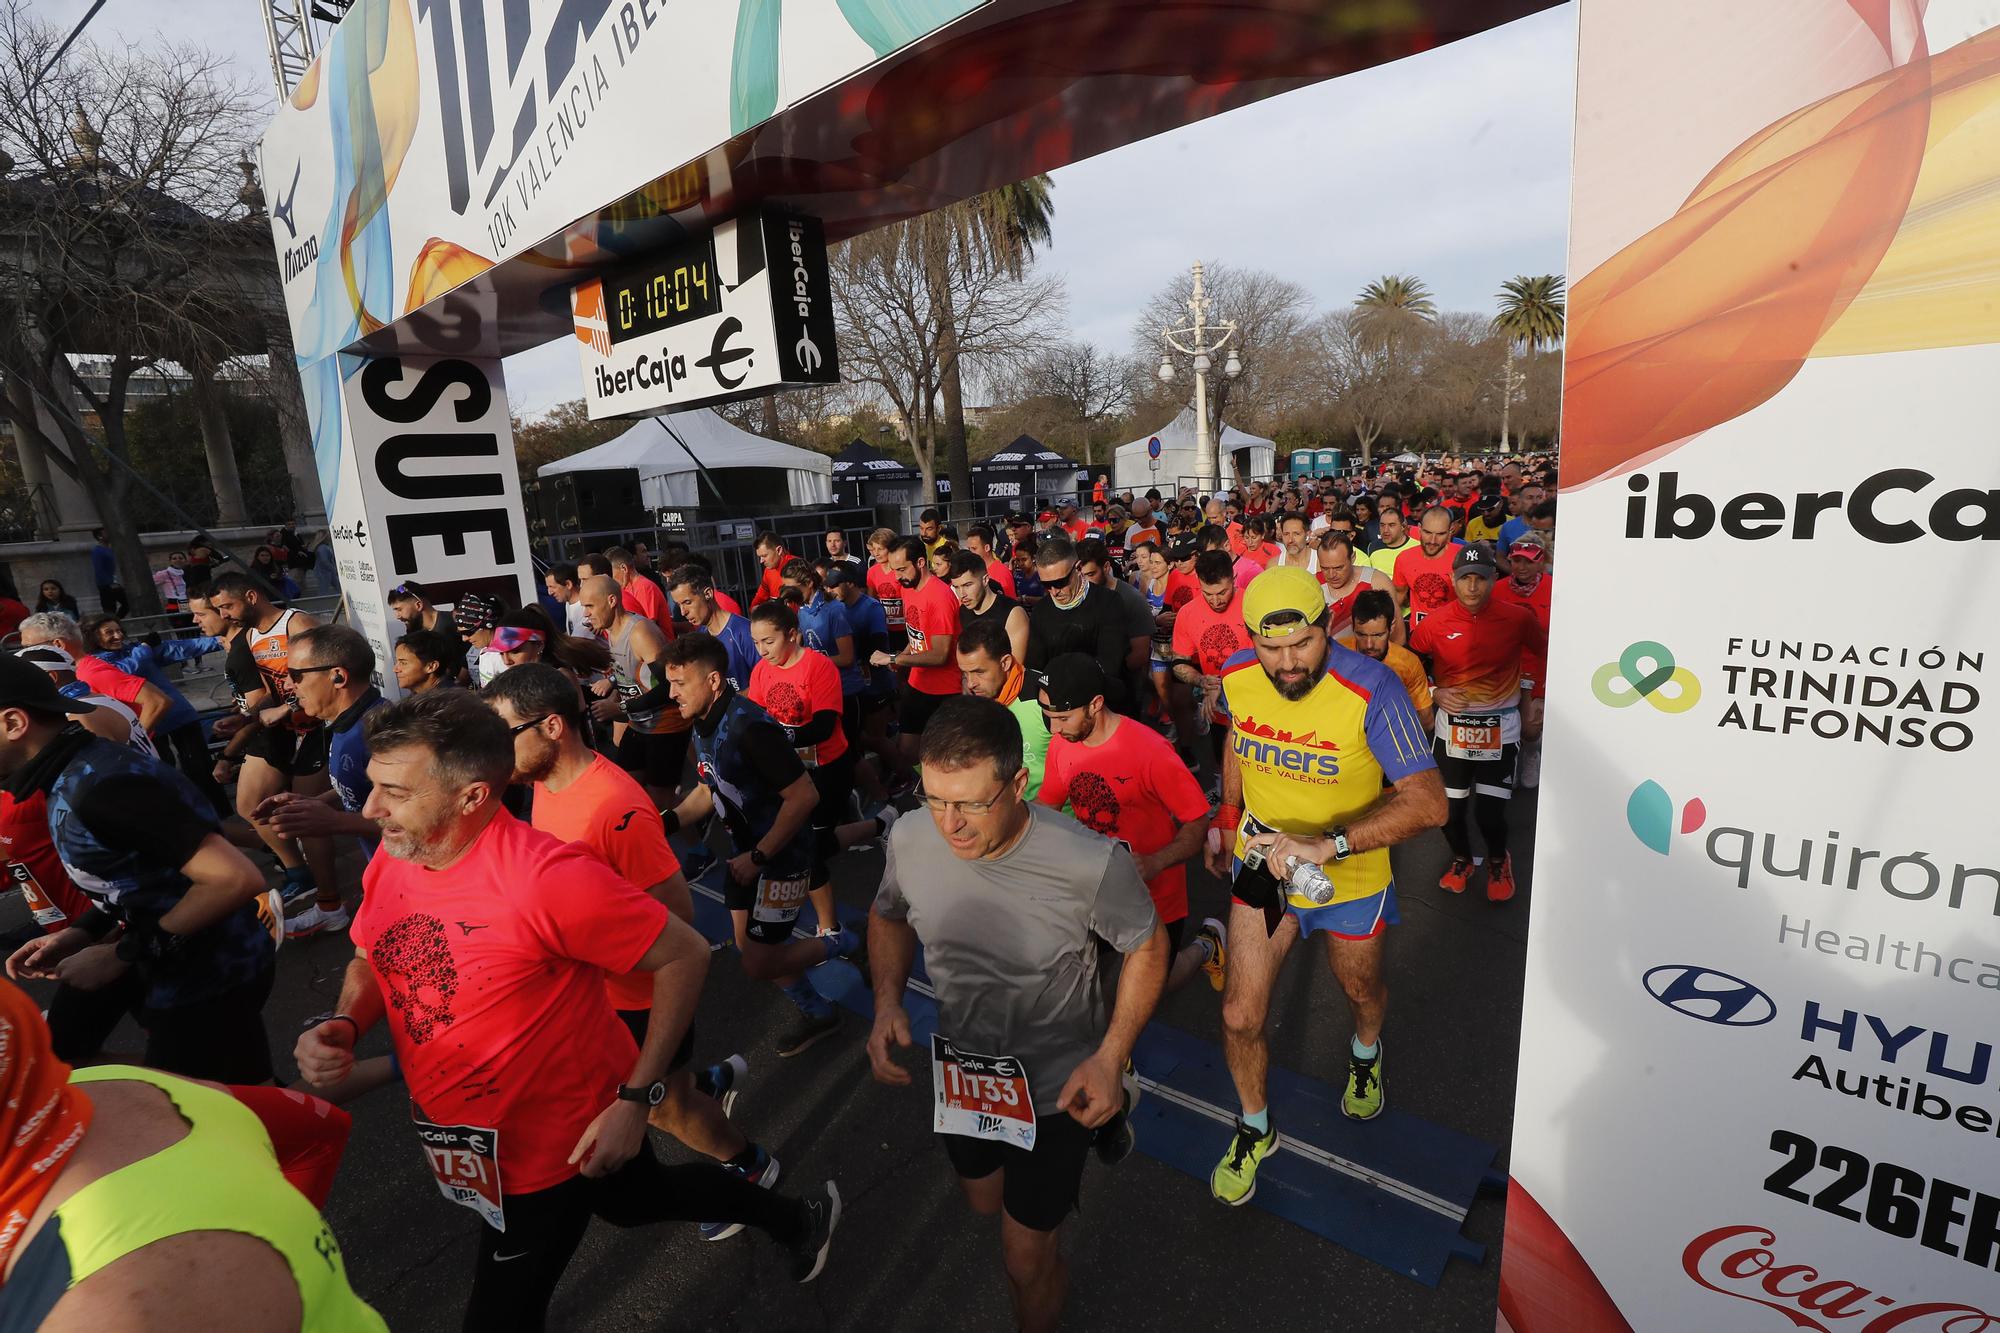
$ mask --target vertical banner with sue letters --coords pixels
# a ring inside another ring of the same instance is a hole
[[[2000,767],[2000,584],[2000,27],[2000,12],[1977,0],[1585,1],[1582,7],[1554,643],[1499,1327],[1519,1333],[1637,1329],[1937,1333],[2000,1329],[2000,862],[1989,780]]]

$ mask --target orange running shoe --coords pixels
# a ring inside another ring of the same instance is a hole
[[[1439,883],[1440,887],[1454,894],[1461,894],[1465,892],[1469,877],[1473,869],[1473,862],[1468,858],[1454,858],[1440,879]]]
[[[1506,902],[1514,896],[1515,886],[1510,854],[1495,863],[1489,863],[1489,872],[1486,893],[1489,902]]]

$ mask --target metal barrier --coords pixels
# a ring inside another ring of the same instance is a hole
[[[851,550],[859,550],[868,532],[878,525],[875,508],[808,508],[773,514],[702,518],[700,510],[691,508],[675,511],[684,517],[684,526],[661,527],[640,531],[612,531],[568,534],[546,541],[551,560],[572,563],[583,555],[643,539],[656,555],[665,542],[681,542],[710,561],[717,586],[744,601],[760,582],[763,572],[752,547],[758,533],[773,532],[790,553],[811,560],[824,554],[823,535],[835,527],[847,534]],[[656,571],[662,574],[669,572],[656,561]],[[548,560],[538,562],[545,572]]]

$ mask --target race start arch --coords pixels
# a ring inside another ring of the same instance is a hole
[[[519,602],[534,591],[500,357],[573,335],[592,372],[579,380],[597,412],[655,411],[822,378],[833,371],[821,246],[1262,98],[1441,44],[1547,7],[1551,0],[1176,0],[621,0],[357,0],[275,119],[261,144],[261,167],[335,550],[357,623],[385,655],[393,635],[384,595],[408,577]],[[800,327],[774,325],[790,309]]]

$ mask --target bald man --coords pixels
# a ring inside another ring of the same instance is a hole
[[[650,794],[663,803],[676,797],[688,743],[688,732],[670,698],[664,667],[667,636],[653,620],[626,609],[620,585],[611,576],[595,575],[582,579],[578,595],[588,627],[605,640],[613,658],[612,679],[591,684],[590,716],[599,723],[617,723],[617,758],[620,766],[637,775]]]

